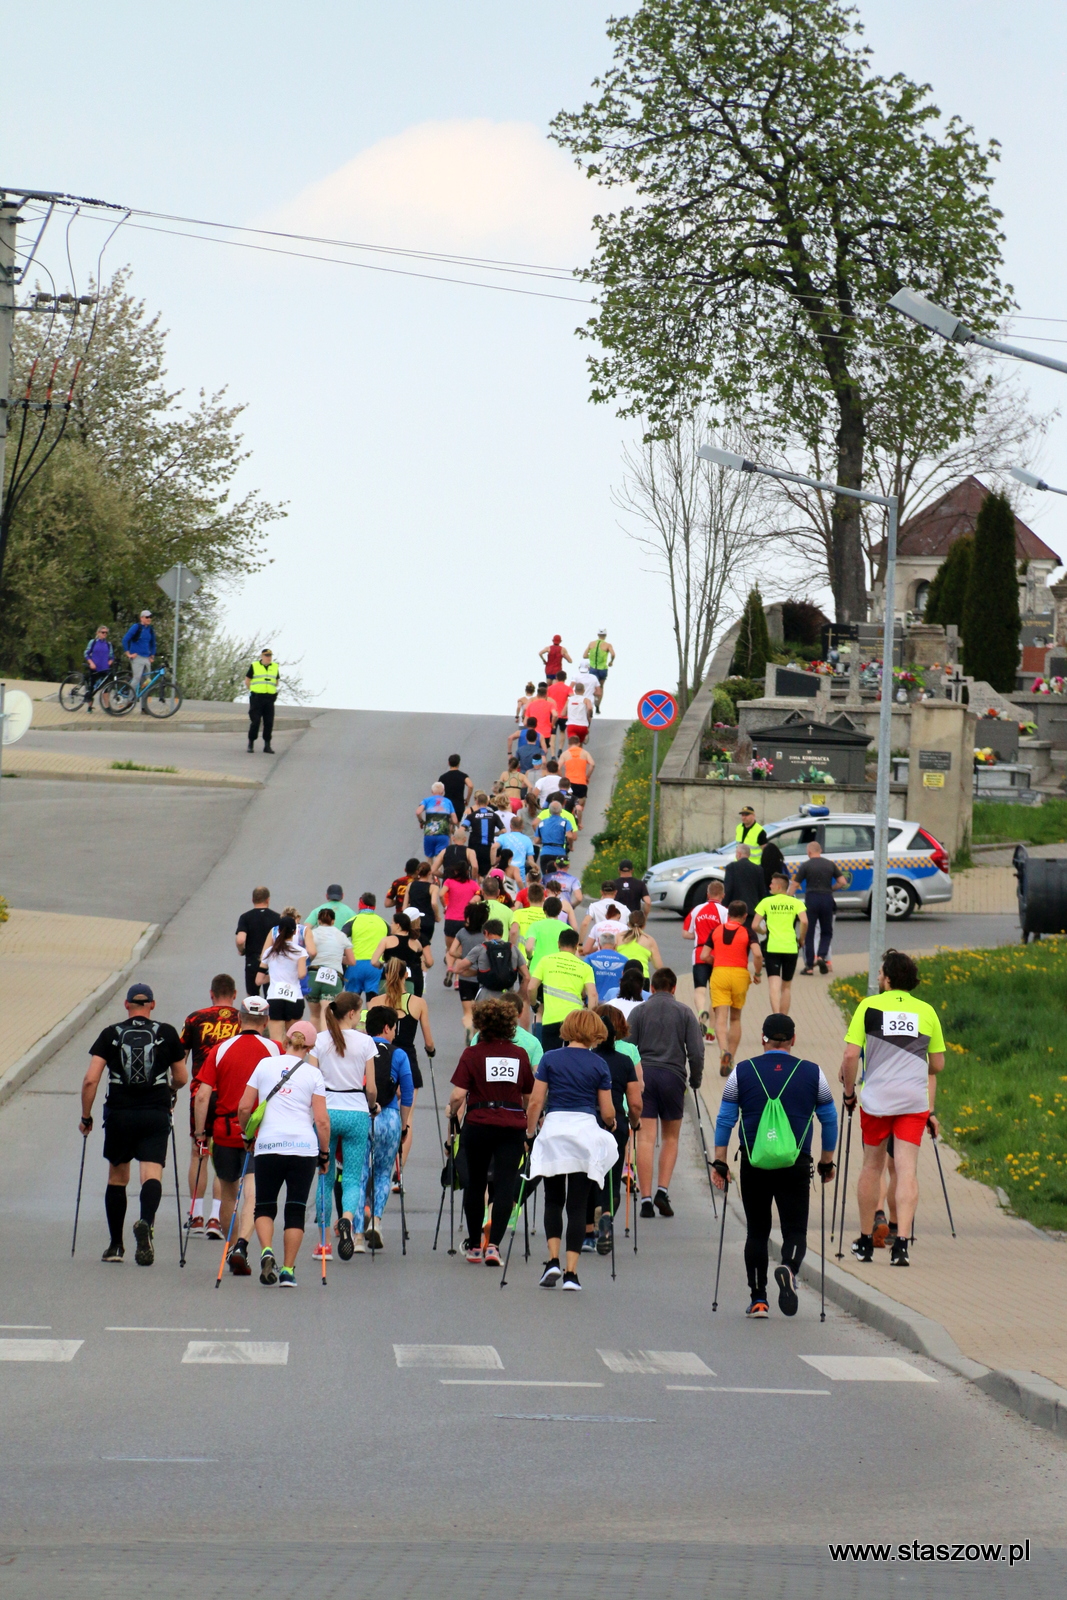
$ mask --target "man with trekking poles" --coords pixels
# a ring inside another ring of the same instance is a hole
[[[724,1088],[715,1128],[713,1183],[725,1191],[729,1181],[727,1154],[732,1128],[740,1121],[740,1192],[748,1227],[744,1255],[751,1299],[745,1315],[754,1320],[768,1317],[767,1279],[773,1203],[777,1208],[782,1237],[781,1262],[774,1272],[780,1311],[791,1318],[797,1311],[796,1275],[806,1253],[810,1187],[812,1179],[811,1143],[814,1119],[819,1118],[821,1133],[821,1155],[817,1168],[823,1187],[832,1180],[839,1121],[830,1088],[818,1064],[794,1055],[795,1027],[791,1016],[776,1012],[764,1019],[762,1054],[736,1063]]]

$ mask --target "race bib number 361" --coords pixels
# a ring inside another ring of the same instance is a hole
[[[883,1037],[890,1038],[918,1038],[919,1032],[918,1019],[916,1013],[906,1012],[893,1012],[885,1011],[883,1015]]]
[[[488,1057],[485,1064],[486,1083],[506,1083],[517,1084],[520,1064],[516,1058],[506,1057]]]

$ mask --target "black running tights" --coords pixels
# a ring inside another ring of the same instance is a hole
[[[544,1225],[546,1240],[563,1236],[563,1206],[566,1197],[567,1220],[565,1246],[568,1252],[580,1252],[585,1235],[587,1202],[590,1180],[584,1171],[565,1175],[546,1176],[543,1181],[544,1193]]]
[[[490,1166],[492,1167],[493,1188],[490,1242],[498,1247],[505,1234],[515,1196],[517,1175],[523,1159],[525,1131],[522,1127],[510,1127],[470,1122],[469,1117],[464,1126],[463,1134],[469,1180],[464,1195],[468,1240],[473,1247],[480,1244]]]
[[[256,1191],[255,1218],[266,1217],[274,1220],[277,1215],[277,1203],[282,1183],[286,1185],[286,1199],[284,1211],[284,1226],[285,1230],[304,1229],[306,1205],[318,1164],[316,1157],[291,1154],[268,1154],[255,1156],[255,1177]]]
[[[744,1255],[750,1290],[755,1298],[766,1294],[768,1270],[768,1245],[772,1222],[772,1201],[777,1207],[782,1237],[781,1261],[796,1274],[806,1253],[807,1231],[812,1164],[810,1155],[802,1154],[791,1168],[770,1170],[753,1167],[742,1153],[740,1172],[740,1191],[747,1222],[747,1233]]]

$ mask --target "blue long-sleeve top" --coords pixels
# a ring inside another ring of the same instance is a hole
[[[390,1066],[392,1079],[397,1083],[401,1105],[406,1107],[413,1106],[415,1088],[409,1058],[402,1048],[396,1047],[393,1052]],[[375,1043],[387,1043],[383,1036],[375,1036]]]
[[[157,652],[155,631],[152,625],[146,625],[138,621],[128,629],[122,640],[122,649],[131,654],[147,657],[154,656]]]
[[[751,1149],[757,1135],[760,1118],[769,1098],[779,1098],[802,1153],[810,1153],[814,1117],[820,1121],[823,1152],[828,1154],[836,1148],[838,1133],[838,1116],[829,1085],[817,1063],[795,1057],[786,1050],[771,1050],[759,1056],[737,1062],[726,1083],[716,1121],[715,1144],[719,1147],[727,1146],[734,1127],[741,1118],[744,1150]]]

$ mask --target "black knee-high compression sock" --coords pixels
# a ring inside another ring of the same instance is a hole
[[[127,1206],[127,1192],[124,1186],[108,1184],[105,1191],[105,1209],[110,1232],[111,1243],[120,1248],[123,1243],[123,1229]]]
[[[152,1227],[162,1196],[162,1188],[160,1180],[146,1180],[142,1186],[140,1193],[140,1217]]]

